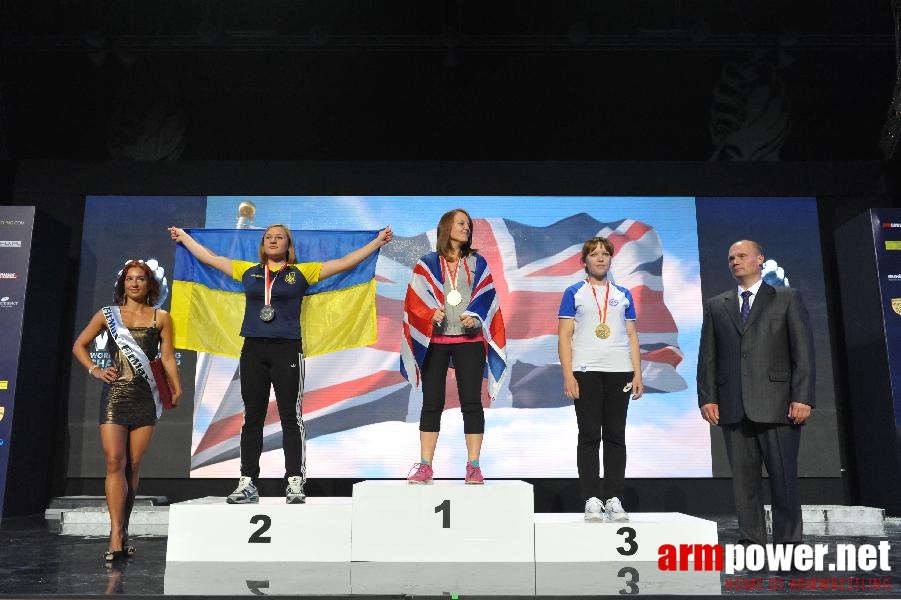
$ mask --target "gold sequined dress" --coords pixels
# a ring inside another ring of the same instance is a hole
[[[100,405],[100,424],[113,424],[122,425],[132,428],[155,425],[157,421],[157,411],[155,402],[148,382],[135,372],[116,344],[111,343],[112,365],[119,371],[119,378],[111,384],[104,385]],[[155,314],[154,324],[149,327],[141,327],[129,328],[130,333],[147,356],[151,359],[157,357],[161,331],[155,326]]]

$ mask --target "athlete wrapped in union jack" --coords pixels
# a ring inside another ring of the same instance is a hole
[[[467,455],[465,484],[484,484],[479,462],[485,423],[481,384],[483,376],[488,379],[488,394],[492,399],[496,396],[507,368],[505,328],[492,277],[486,260],[471,247],[473,229],[470,214],[461,208],[443,214],[438,223],[436,250],[420,258],[416,264],[404,299],[403,338],[401,348],[401,371],[414,387],[422,389],[423,402],[420,418],[420,458],[407,478],[410,484],[431,484],[433,477],[432,463],[440,430],[440,422],[445,403],[445,388],[449,365],[454,367],[463,421]]]

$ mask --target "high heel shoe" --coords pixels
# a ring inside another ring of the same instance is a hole
[[[119,561],[124,560],[129,556],[126,550],[107,550],[104,554],[104,558],[105,562],[110,563]]]
[[[127,553],[128,557],[130,558],[134,556],[136,552],[136,548],[132,546],[128,545],[129,536],[126,530],[122,537],[122,546],[123,550]]]

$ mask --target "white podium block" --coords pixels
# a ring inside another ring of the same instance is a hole
[[[104,507],[86,507],[79,509],[64,509],[59,513],[60,529],[60,535],[93,536],[108,536],[110,529],[110,520],[108,510]],[[132,537],[149,535],[154,536],[166,536],[168,529],[168,507],[143,505],[134,507],[129,523],[129,531]]]
[[[228,597],[247,595],[282,595],[293,596],[324,595],[347,595],[351,593],[350,576],[352,565],[348,562],[275,562],[271,563],[255,562],[242,563],[230,562],[167,562],[164,578],[164,595]]]
[[[431,485],[411,485],[404,481],[365,481],[353,485],[352,561],[421,563],[426,562],[458,563],[463,562],[534,562],[534,540],[532,519],[534,508],[532,485],[519,481],[490,481],[483,485],[466,485],[461,481],[436,482]]]
[[[624,562],[580,562],[576,563],[548,562],[536,564],[536,595],[568,596],[643,596],[686,595],[696,597],[714,595],[721,595],[720,571],[660,571],[657,562]]]
[[[585,522],[583,513],[540,513],[534,515],[535,529],[535,559],[537,563],[548,562],[576,563],[583,562],[656,562],[660,556],[659,547],[665,544],[673,544],[678,549],[681,544],[716,544],[718,540],[716,523],[680,513],[630,513],[630,521],[618,522]]]
[[[350,498],[308,498],[305,504],[286,504],[284,497],[261,498],[259,504],[230,505],[221,497],[210,497],[171,505],[169,511],[169,527],[166,562],[349,562],[351,555],[351,519],[352,511]]]

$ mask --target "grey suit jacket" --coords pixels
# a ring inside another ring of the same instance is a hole
[[[746,324],[742,325],[736,287],[705,302],[698,362],[697,385],[699,407],[709,403],[719,404],[720,424],[738,423],[746,415],[750,421],[766,423],[786,423],[790,402],[799,402],[814,406],[814,381],[815,375],[813,341],[807,312],[798,293],[790,288],[778,288],[763,283],[755,298]]]

